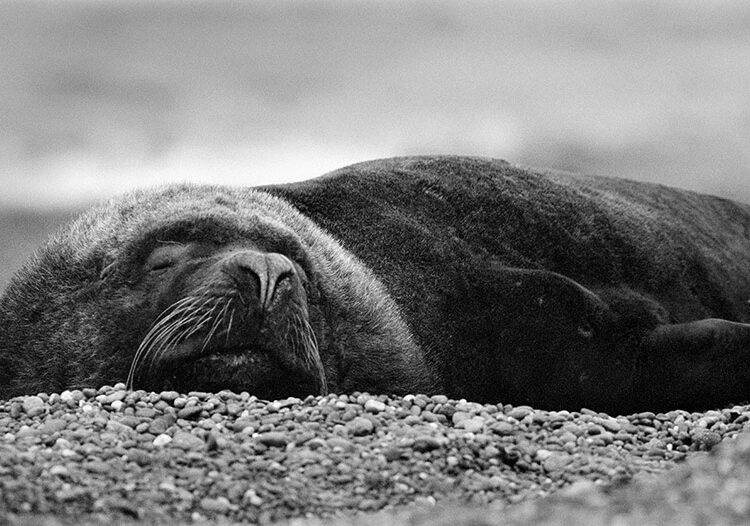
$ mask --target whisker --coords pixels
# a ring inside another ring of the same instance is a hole
[[[166,346],[173,347],[180,340],[172,338],[176,331],[183,327],[192,323],[193,315],[202,311],[211,299],[208,295],[208,289],[196,291],[196,295],[188,296],[177,301],[165,309],[157,319],[141,342],[133,358],[126,382],[128,388],[133,389],[136,377],[139,371],[148,359],[153,364],[155,357],[163,355],[162,349]],[[153,369],[149,365],[149,370]]]

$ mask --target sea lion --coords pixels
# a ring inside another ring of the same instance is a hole
[[[332,392],[437,393],[474,400],[576,410],[585,407],[617,414],[641,410],[702,409],[750,400],[750,206],[648,183],[520,168],[494,159],[442,156],[396,158],[357,164],[305,182],[256,188],[180,185],[135,192],[91,210],[55,236],[11,282],[0,301],[0,396],[127,381],[131,388],[193,390],[245,390],[264,398]]]

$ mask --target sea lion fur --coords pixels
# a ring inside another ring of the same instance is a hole
[[[585,407],[611,412],[709,408],[750,399],[750,206],[656,185],[611,178],[526,170],[492,159],[443,156],[387,159],[354,165],[306,182],[253,189],[186,185],[134,192],[90,211],[56,236],[12,281],[0,300],[0,396],[126,381],[130,369],[138,369],[136,352],[167,306],[152,304],[165,293],[160,279],[142,283],[144,266],[159,242],[179,242],[180,278],[168,283],[216,282],[213,291],[251,290],[249,350],[258,346],[271,357],[258,368],[274,378],[272,390],[242,353],[227,357],[213,333],[237,339],[232,316],[240,304],[212,303],[210,332],[201,336],[218,363],[215,375],[204,368],[183,369],[176,349],[184,342],[163,341],[165,348],[140,351],[155,363],[171,351],[173,380],[179,388],[254,390],[261,396],[346,391],[443,393],[475,400],[574,409]],[[142,367],[141,378],[131,374],[132,386],[158,390],[171,383],[158,369]],[[281,343],[268,332],[302,331],[293,317],[309,317],[307,344]],[[255,278],[225,277],[239,257]],[[247,384],[229,366],[242,361]],[[190,250],[204,250],[210,257],[192,257]],[[285,301],[302,305],[289,315]],[[191,342],[190,361],[200,353]],[[301,252],[307,271],[294,257]]]

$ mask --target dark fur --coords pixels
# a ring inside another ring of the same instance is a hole
[[[750,207],[730,201],[651,184],[615,179],[523,170],[495,160],[453,157],[418,157],[383,160],[354,165],[310,181],[261,189],[284,199],[343,244],[383,283],[348,291],[369,272],[356,265],[318,278],[342,283],[334,296],[322,294],[319,302],[331,327],[348,327],[369,320],[364,329],[327,335],[331,350],[320,350],[334,390],[429,391],[477,400],[570,409],[586,407],[613,412],[711,407],[750,400]],[[105,265],[137,267],[134,241],[147,225],[182,217],[186,202],[170,203],[170,196],[189,194],[192,201],[206,200],[195,213],[211,215],[226,199],[242,210],[244,192],[181,187],[131,196],[85,216],[13,281],[0,303],[0,394],[5,396],[88,383],[124,381],[135,349],[156,315],[131,307],[144,299],[101,273]],[[320,235],[295,224],[290,226],[306,244]],[[377,303],[389,297],[399,306]]]

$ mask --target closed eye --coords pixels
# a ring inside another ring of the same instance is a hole
[[[180,243],[172,242],[167,242],[157,247],[152,251],[147,260],[145,266],[149,272],[157,272],[166,270],[176,265],[186,254],[188,250],[188,246]]]

